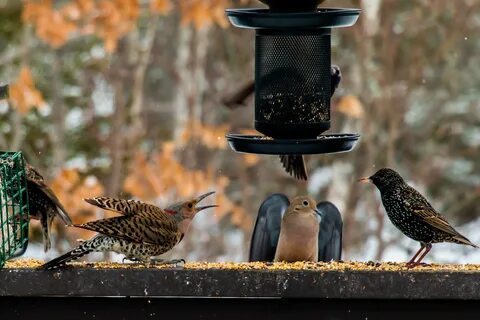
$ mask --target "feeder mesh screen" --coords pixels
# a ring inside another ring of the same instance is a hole
[[[27,191],[24,160],[21,152],[0,152],[0,229],[0,267],[2,267],[7,259],[17,256],[19,251],[25,250],[28,243],[28,227],[29,223],[28,208],[28,196]]]
[[[330,120],[330,107],[331,77],[330,73],[331,59],[330,34],[316,35],[268,35],[262,34],[256,36],[256,76],[255,119],[262,122],[288,124],[308,124]]]

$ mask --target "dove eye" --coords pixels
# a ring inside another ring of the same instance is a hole
[[[190,209],[194,206],[192,205],[194,204],[190,203],[186,206]]]
[[[309,205],[309,202],[306,200],[303,201],[303,206],[306,207],[310,206]]]

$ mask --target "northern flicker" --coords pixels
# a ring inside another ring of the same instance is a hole
[[[41,225],[43,237],[44,251],[48,251],[51,247],[50,232],[53,220],[57,215],[66,225],[71,225],[72,221],[69,216],[66,210],[52,190],[46,183],[43,177],[34,167],[27,163],[26,164],[25,169],[29,202],[29,214],[30,218],[39,220]]]
[[[125,255],[125,259],[149,263],[154,263],[164,260],[154,258],[169,251],[182,240],[196,214],[202,210],[216,206],[217,205],[196,206],[201,201],[215,192],[209,192],[190,200],[173,204],[165,209],[136,200],[125,200],[102,197],[85,199],[86,202],[104,209],[120,213],[122,216],[94,221],[74,226],[100,233],[91,239],[83,242],[73,250],[43,265],[42,268],[49,269],[64,266],[67,262],[75,260],[91,252],[102,252],[111,251]],[[172,260],[167,263],[175,263],[179,260]]]
[[[449,242],[478,247],[469,240],[454,229],[430,204],[418,191],[408,185],[396,171],[388,168],[384,168],[379,170],[373,175],[367,178],[360,179],[361,182],[371,182],[377,187],[381,194],[381,198],[387,214],[392,223],[404,234],[414,240],[420,242],[421,247],[408,263],[409,267],[413,267],[420,264],[422,260],[432,248],[432,243]],[[419,254],[424,251],[422,255]]]
[[[293,199],[282,219],[279,240],[276,251],[274,261],[284,261],[288,262],[303,261],[307,261],[318,262],[318,255],[319,213],[317,209],[315,200],[307,196],[301,196]]]

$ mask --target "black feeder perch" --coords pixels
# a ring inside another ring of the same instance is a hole
[[[276,155],[292,155],[334,153],[350,151],[355,145],[360,135],[347,133],[339,134],[322,134],[330,128],[331,68],[331,28],[352,26],[358,18],[360,9],[324,8],[316,9],[320,0],[299,0],[295,1],[279,0],[260,0],[268,5],[271,9],[229,9],[226,13],[234,27],[256,29],[255,48],[255,129],[264,135],[227,134],[227,141],[235,152]]]

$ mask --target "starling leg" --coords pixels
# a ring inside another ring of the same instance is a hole
[[[432,244],[431,243],[427,243],[426,245],[426,249],[424,253],[420,257],[417,261],[416,264],[419,265],[425,256],[429,253],[432,248]]]
[[[430,252],[432,245],[431,243],[421,243],[421,248],[415,255],[411,260],[409,263],[407,263],[408,268],[412,268],[422,264],[421,262],[428,252]],[[416,262],[415,259],[418,255],[424,248],[425,250],[418,260]]]
[[[420,253],[420,252],[424,250],[426,246],[424,243],[421,243],[421,247],[411,259],[407,264],[408,267],[414,266],[415,264],[415,260],[418,256]]]

